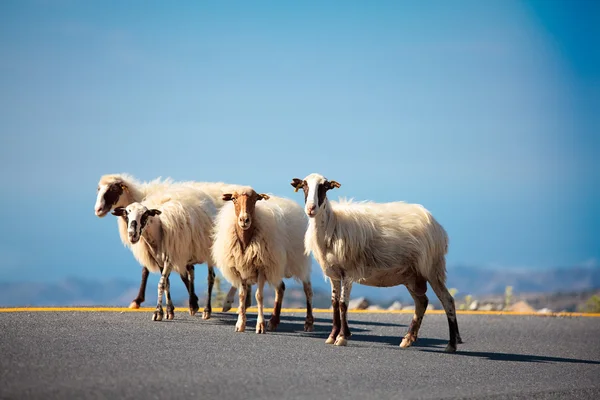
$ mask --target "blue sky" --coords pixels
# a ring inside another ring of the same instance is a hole
[[[119,241],[113,216],[98,220],[93,213],[97,180],[104,173],[127,172],[145,180],[156,176],[250,184],[258,190],[303,200],[288,183],[316,171],[343,184],[330,195],[377,201],[402,200],[424,204],[446,228],[450,237],[449,265],[515,268],[543,268],[600,261],[600,116],[600,5],[591,1],[470,1],[208,2],[84,2],[64,1],[0,1],[0,169],[4,176],[0,208],[0,281],[61,279],[67,276],[138,279],[139,266]]]

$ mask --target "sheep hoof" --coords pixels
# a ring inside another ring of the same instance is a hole
[[[325,343],[328,344],[334,344],[336,340],[334,337],[330,336],[326,339]]]
[[[240,321],[239,320],[236,324],[235,328],[235,332],[244,332],[245,330],[245,323],[243,323]]]
[[[138,303],[134,300],[129,306],[128,308],[133,309],[138,309],[140,308],[140,304]]]
[[[154,321],[162,321],[164,315],[162,311],[161,312],[157,311],[156,310],[153,314],[152,319]]]
[[[233,305],[230,304],[224,304],[222,308],[222,312],[229,312],[227,311],[231,310],[231,306]]]
[[[409,347],[416,341],[416,337],[409,333],[403,338],[401,343],[400,346],[401,348],[405,348]]]
[[[204,310],[203,313],[202,318],[203,320],[207,320],[210,319],[211,315],[211,311]]]
[[[271,332],[276,330],[279,324],[279,322],[276,322],[272,320],[271,319],[268,323],[267,327],[270,332],[271,330]]]
[[[337,346],[346,346],[347,344],[347,339],[341,336],[339,336],[335,341],[334,345]]]
[[[457,349],[456,346],[452,346],[451,344],[448,344],[444,351],[447,353],[455,353]]]
[[[314,328],[314,324],[311,322],[305,322],[304,327],[304,331],[307,332],[313,332]]]
[[[259,322],[261,323],[257,323],[256,328],[256,333],[259,334],[264,334],[265,332],[265,326],[264,322]]]
[[[190,305],[189,310],[190,315],[193,316],[196,314],[199,309],[199,307],[197,305],[195,306]]]

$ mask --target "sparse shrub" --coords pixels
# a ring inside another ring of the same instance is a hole
[[[469,294],[470,295],[466,295],[464,299],[464,303],[459,305],[459,309],[462,310],[468,310],[473,300],[473,297]]]
[[[455,297],[458,292],[459,291],[455,288],[451,288],[450,287],[449,292],[454,299]]]
[[[212,296],[213,298],[212,300],[213,304],[217,304],[219,305],[223,304],[225,297],[226,296],[221,287],[221,279],[219,275],[217,275],[216,274],[214,283]]]
[[[600,296],[598,295],[594,295],[589,298],[585,304],[581,309],[582,312],[589,313],[600,313]]]
[[[512,286],[506,286],[505,290],[504,307],[505,310],[509,309],[512,300],[513,288]]]

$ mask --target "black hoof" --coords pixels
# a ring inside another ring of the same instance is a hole
[[[457,349],[456,346],[452,346],[451,344],[448,344],[445,349],[444,351],[447,353],[455,353]]]
[[[280,322],[280,319],[278,318],[271,318],[268,322],[267,328],[269,332],[270,330],[271,332],[276,330]]]

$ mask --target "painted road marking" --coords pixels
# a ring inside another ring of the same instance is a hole
[[[133,309],[122,307],[6,307],[0,309],[0,313],[15,312],[122,312],[152,312],[156,309],[153,307],[146,307],[137,309]],[[467,311],[457,310],[457,314],[466,315],[504,315],[554,317],[600,317],[600,313],[586,313],[564,312],[547,313],[529,312],[491,311]],[[414,310],[348,310],[349,313],[398,314],[413,314]],[[304,313],[307,309],[295,308],[281,309],[281,313]],[[313,309],[313,313],[331,313],[331,309]],[[444,310],[427,310],[425,314],[444,314]],[[186,308],[182,307],[178,307],[176,312],[188,312]],[[247,308],[247,312],[258,312],[256,307]],[[232,308],[228,313],[236,313],[238,308]],[[273,308],[264,308],[264,312],[272,312]],[[216,310],[212,313],[219,313],[222,311]]]

